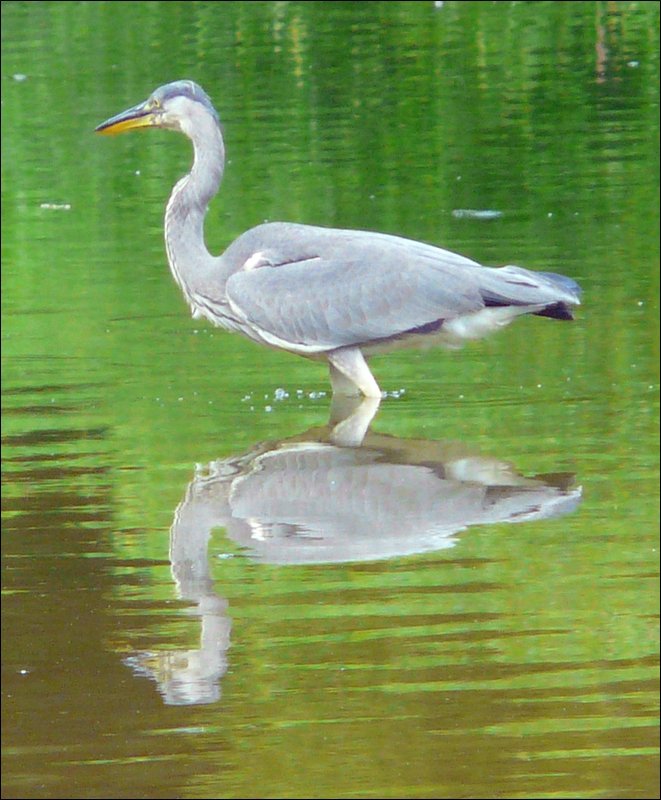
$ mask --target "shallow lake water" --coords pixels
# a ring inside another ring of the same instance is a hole
[[[2,3],[2,86],[3,798],[654,797],[658,791],[659,271],[659,7],[657,3],[277,2],[12,3]],[[163,131],[106,139],[92,134],[97,123],[147,97],[157,85],[184,76],[198,81],[211,96],[223,120],[228,156],[224,182],[206,220],[207,242],[214,253],[251,225],[275,219],[384,231],[440,245],[490,265],[514,264],[570,275],[583,286],[583,303],[573,324],[530,317],[460,351],[399,351],[371,364],[385,394],[380,406],[332,404],[326,368],[192,321],[167,268],[162,239],[163,209],[171,187],[191,163],[186,139]]]

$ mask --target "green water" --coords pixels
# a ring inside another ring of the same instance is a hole
[[[192,797],[651,797],[658,790],[659,7],[657,3],[269,2],[2,3],[3,797]],[[156,85],[185,76],[198,81],[213,98],[223,121],[229,158],[223,186],[206,219],[208,247],[218,253],[240,232],[266,219],[379,230],[428,241],[493,265],[510,263],[572,275],[584,288],[584,303],[573,325],[531,318],[459,352],[398,352],[372,362],[385,397],[361,448],[342,448],[329,430],[330,394],[324,367],[262,348],[191,319],[165,264],[161,217],[171,186],[190,164],[190,143],[166,131],[104,139],[91,132],[100,121],[145,98]],[[499,211],[482,218],[461,211]]]

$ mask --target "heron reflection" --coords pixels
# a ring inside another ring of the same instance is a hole
[[[274,565],[311,565],[382,560],[441,550],[456,545],[458,534],[471,526],[498,523],[519,523],[562,516],[575,510],[581,499],[581,487],[574,487],[574,475],[565,473],[525,477],[504,459],[481,454],[461,442],[403,439],[369,431],[369,420],[376,409],[367,399],[341,419],[336,407],[328,425],[285,440],[260,443],[240,455],[219,459],[197,468],[175,513],[170,535],[170,559],[179,597],[194,603],[201,622],[200,645],[196,650],[139,654],[126,660],[135,671],[155,679],[167,704],[211,703],[220,697],[220,681],[226,670],[231,627],[227,601],[216,592],[210,570],[209,541],[213,530],[223,528],[229,548],[240,556]]]

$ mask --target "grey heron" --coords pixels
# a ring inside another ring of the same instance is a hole
[[[159,87],[145,101],[105,121],[96,128],[98,133],[110,134],[150,127],[179,131],[191,139],[194,150],[193,168],[174,185],[165,213],[165,242],[170,269],[195,318],[204,318],[217,326],[241,333],[259,343],[307,357],[328,360],[333,392],[377,398],[382,394],[365,358],[398,347],[431,343],[454,347],[490,334],[524,313],[570,321],[573,306],[580,304],[580,288],[574,280],[558,274],[528,270],[517,266],[487,267],[461,255],[425,243],[388,234],[284,222],[261,223],[242,234],[219,256],[210,255],[204,241],[204,219],[210,202],[220,186],[225,163],[225,150],[219,117],[208,95],[193,81],[181,80]]]

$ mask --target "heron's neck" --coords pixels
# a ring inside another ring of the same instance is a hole
[[[204,237],[204,220],[210,201],[217,192],[222,178],[225,157],[223,140],[219,128],[210,118],[204,127],[200,127],[191,138],[194,146],[194,161],[191,171],[175,184],[168,202],[165,215],[165,237],[167,254],[172,274],[189,301],[197,286],[205,281],[206,276],[217,261],[207,250]]]

